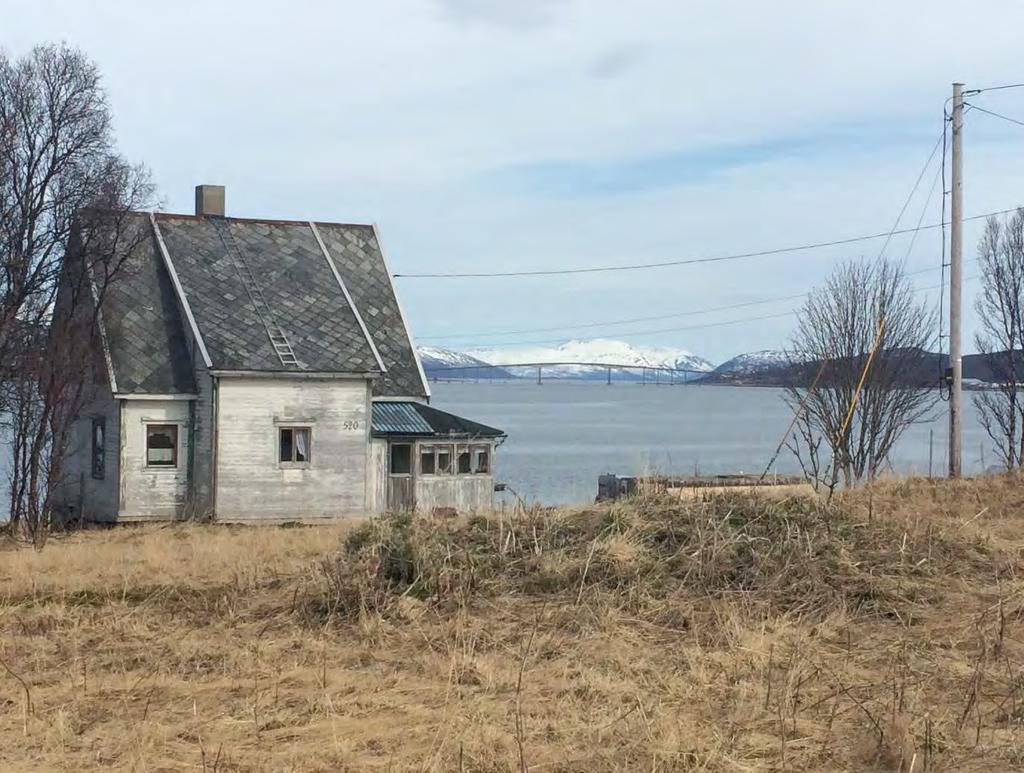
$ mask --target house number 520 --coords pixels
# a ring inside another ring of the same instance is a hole
[[[359,430],[359,420],[345,420],[343,423],[343,430]]]

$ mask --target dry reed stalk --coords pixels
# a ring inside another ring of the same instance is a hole
[[[26,738],[29,734],[29,716],[34,713],[33,708],[31,691],[26,680],[13,670],[4,659],[0,656],[0,663],[8,674],[20,684],[23,692],[23,733]]]
[[[1024,720],[1024,622],[1019,484],[998,479],[957,484],[876,482],[873,523],[867,524],[861,492],[843,492],[829,509],[804,499],[775,501],[743,495],[689,502],[655,498],[575,511],[531,511],[440,524],[418,521],[374,531],[373,544],[323,557],[344,530],[247,530],[235,532],[213,526],[59,535],[40,553],[6,549],[0,564],[0,622],[7,664],[31,687],[32,714],[0,708],[0,770],[201,767],[209,769],[563,769],[602,772],[625,769],[781,770],[818,770],[1003,770],[1024,765],[1019,739]]]
[[[522,697],[523,681],[526,665],[539,624],[539,614],[531,629],[530,635],[522,652],[519,665],[515,691],[515,736],[518,753],[519,768],[521,773],[527,773],[528,767],[526,760],[524,741],[524,726],[522,714]]]

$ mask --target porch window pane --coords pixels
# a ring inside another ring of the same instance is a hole
[[[435,450],[433,446],[421,446],[420,455],[420,473],[424,475],[431,475],[435,474]]]
[[[282,428],[280,431],[279,456],[279,462],[291,462],[293,453],[294,441],[293,430],[289,428]]]
[[[473,473],[484,474],[489,473],[489,448],[485,446],[478,446],[473,449],[474,460],[473,469]]]
[[[390,474],[410,474],[411,470],[411,446],[407,444],[393,444],[390,448]]]
[[[451,446],[439,446],[437,450],[437,470],[438,474],[451,474],[452,470],[452,451]]]
[[[457,472],[460,474],[468,474],[472,472],[471,457],[469,447],[461,446],[457,450]]]

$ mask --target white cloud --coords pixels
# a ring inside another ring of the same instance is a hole
[[[521,2],[511,2],[507,0],[437,0],[437,4],[445,15],[454,20],[468,22],[479,22],[520,29],[542,26],[552,21],[556,13],[569,5],[565,0],[529,0]]]
[[[891,224],[938,131],[941,107],[954,78],[977,84],[1022,80],[1018,41],[1024,7],[1011,2],[990,2],[986,14],[964,14],[962,2],[783,2],[771,4],[583,1],[529,2],[410,0],[348,5],[323,2],[176,3],[173,9],[125,2],[82,3],[3,0],[4,44],[15,54],[36,41],[66,39],[96,57],[105,75],[125,152],[150,164],[171,209],[187,210],[197,182],[225,182],[233,214],[378,221],[397,269],[455,270],[625,262],[735,252],[882,230]],[[598,275],[567,280],[401,282],[400,289],[418,335],[521,328],[665,313],[795,293],[821,278],[831,261],[877,247],[850,248],[650,273]],[[969,214],[1017,203],[1022,129],[974,115],[968,122],[965,205]],[[649,342],[684,347],[718,361],[739,351],[782,345],[790,324],[784,319],[658,335]],[[1024,92],[982,95],[994,109],[1024,117]],[[936,241],[927,235],[915,246],[915,265],[938,264]],[[778,311],[772,306],[693,319],[693,324]],[[578,188],[596,179],[608,184],[597,191]],[[614,338],[622,327],[593,332]],[[615,188],[630,173],[634,184]]]

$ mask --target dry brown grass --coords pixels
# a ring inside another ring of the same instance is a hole
[[[88,532],[53,538],[41,553],[9,544],[0,554],[0,770],[272,771],[401,770],[549,771],[662,770],[766,771],[770,770],[1003,771],[1024,766],[1024,670],[1022,557],[1024,484],[1008,478],[954,484],[888,483],[843,497],[831,508],[809,499],[774,501],[742,495],[689,504],[656,500],[575,511],[455,522],[381,523],[366,527],[252,528],[184,526]]]

